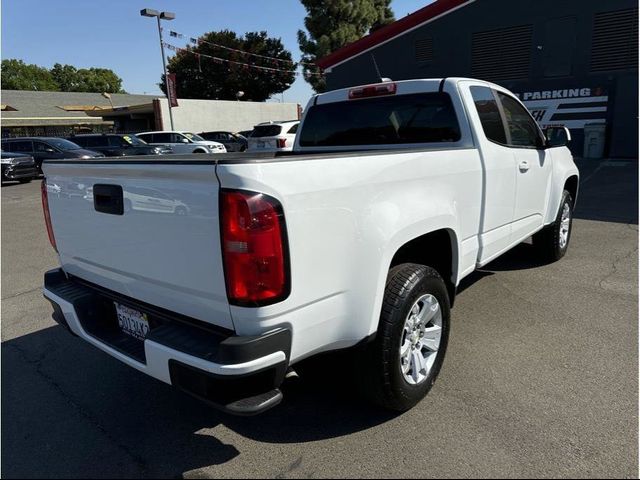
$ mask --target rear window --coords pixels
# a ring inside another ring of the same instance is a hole
[[[250,136],[253,137],[271,137],[280,135],[282,128],[280,125],[265,125],[263,126],[256,126],[252,132]]]
[[[309,111],[305,120],[304,127],[300,133],[300,145],[304,147],[372,145],[425,143],[454,142],[460,140],[460,130],[450,97],[445,93],[435,92],[346,101],[314,106]]]

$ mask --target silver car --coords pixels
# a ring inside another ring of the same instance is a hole
[[[136,136],[151,145],[166,145],[170,146],[173,152],[178,154],[185,153],[226,153],[226,149],[224,145],[220,143],[206,140],[199,136],[193,133],[184,131],[155,131],[149,132],[137,133]]]

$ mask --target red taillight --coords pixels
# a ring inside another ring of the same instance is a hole
[[[397,90],[397,85],[394,83],[384,83],[382,84],[370,85],[362,87],[354,88],[349,91],[349,100],[356,99],[389,95],[395,94]]]
[[[48,201],[48,196],[47,192],[46,179],[43,179],[41,185],[41,189],[42,203],[45,221],[46,226],[49,239],[52,246],[57,253],[57,248],[52,225],[51,220]]]
[[[276,199],[260,193],[232,190],[221,190],[221,237],[227,294],[230,303],[242,306],[258,306],[274,303],[284,299],[289,293],[289,279],[285,224],[281,205]]]
[[[286,146],[286,142],[287,140],[283,138],[278,138],[277,141],[277,148],[285,148]]]

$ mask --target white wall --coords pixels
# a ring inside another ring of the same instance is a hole
[[[298,118],[298,105],[294,103],[274,103],[209,100],[177,99],[179,106],[172,108],[175,130],[191,131],[195,133],[206,131],[224,130],[233,132],[252,129],[257,123],[282,120],[292,120]],[[161,128],[168,131],[171,127],[167,99],[161,98],[154,101],[159,103]],[[157,103],[154,111],[158,112]]]

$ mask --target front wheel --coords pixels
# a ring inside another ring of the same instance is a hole
[[[376,338],[361,358],[362,381],[365,395],[378,405],[391,410],[404,411],[414,406],[428,393],[435,381],[443,362],[448,342],[450,319],[449,299],[445,283],[437,271],[427,266],[407,263],[397,266],[390,270],[386,286],[379,326]]]
[[[559,209],[555,221],[533,236],[533,245],[545,261],[553,262],[559,260],[566,254],[568,247],[571,235],[573,215],[573,199],[570,192],[564,190]]]

